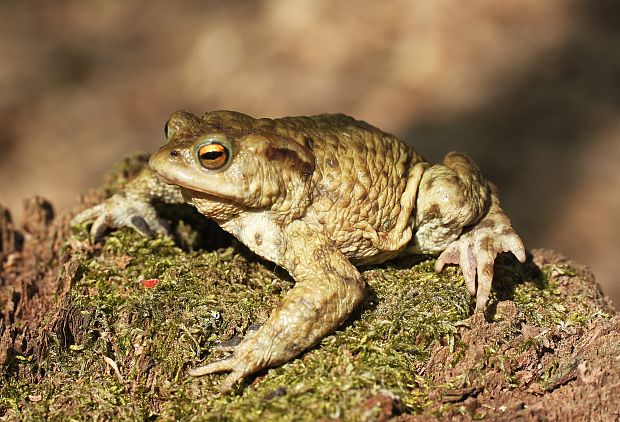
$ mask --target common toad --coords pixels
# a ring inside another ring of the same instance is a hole
[[[150,158],[149,166],[125,187],[124,191],[74,217],[73,224],[94,220],[90,233],[95,239],[108,227],[129,226],[145,235],[166,234],[166,226],[153,207],[153,202],[180,203],[187,202],[232,234],[258,255],[286,269],[296,281],[296,285],[273,311],[265,324],[228,350],[232,352],[230,358],[189,370],[189,374],[198,376],[223,371],[231,371],[220,388],[225,391],[242,378],[264,368],[276,366],[288,361],[313,345],[341,324],[363,299],[365,285],[355,265],[377,264],[403,254],[439,254],[435,269],[440,272],[446,264],[460,264],[469,291],[476,299],[476,311],[485,309],[492,283],[494,259],[499,252],[512,252],[521,262],[525,260],[524,246],[501,208],[495,187],[482,176],[480,170],[467,156],[457,153],[448,153],[441,164],[431,164],[404,142],[366,123],[341,114],[273,119],[256,119],[241,113],[226,111],[209,112],[200,118],[186,111],[176,111],[168,121],[164,131],[169,142]]]

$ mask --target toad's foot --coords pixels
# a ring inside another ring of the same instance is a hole
[[[256,340],[256,332],[249,331],[244,339],[238,345],[228,345],[215,347],[218,351],[233,352],[231,356],[204,366],[192,368],[187,371],[187,374],[191,376],[202,376],[219,372],[232,371],[220,385],[220,391],[223,393],[231,389],[234,384],[246,376],[265,368],[272,359],[269,347],[260,347]]]
[[[494,260],[499,252],[511,252],[521,262],[525,261],[525,251],[522,241],[511,226],[509,220],[501,210],[496,210],[492,210],[478,223],[450,244],[440,255],[437,261],[435,269],[438,273],[447,264],[456,264],[460,265],[468,290],[472,296],[476,294],[476,311],[483,311],[486,306],[492,285]],[[478,285],[476,291],[476,273],[478,277]]]
[[[119,192],[106,200],[102,203],[85,210],[80,213],[71,220],[71,225],[76,225],[91,221],[93,222],[90,232],[91,237],[94,241],[100,238],[104,231],[109,228],[119,228],[127,226],[144,235],[151,237],[157,234],[167,235],[168,231],[165,222],[158,217],[155,209],[149,202],[141,201],[130,198]]]
[[[119,228],[127,226],[142,234],[150,237],[156,234],[168,235],[167,224],[157,216],[157,212],[152,205],[153,201],[169,204],[179,204],[185,202],[180,191],[179,187],[170,185],[159,179],[149,168],[144,168],[134,179],[127,183],[123,190],[101,203],[82,212],[73,218],[70,225],[76,225],[91,221],[94,221],[90,230],[91,238],[96,241],[107,228]]]

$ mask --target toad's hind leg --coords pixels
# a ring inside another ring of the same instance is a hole
[[[282,264],[296,280],[296,284],[272,313],[264,325],[256,332],[242,340],[240,344],[232,348],[233,354],[230,358],[212,363],[202,367],[192,369],[187,373],[197,376],[224,371],[232,371],[219,388],[223,391],[227,391],[240,379],[259,370],[285,363],[318,342],[321,338],[341,324],[361,301],[364,293],[364,282],[358,271],[318,228],[312,227],[300,221],[295,221],[286,228],[286,239],[290,239]]]
[[[476,295],[476,310],[481,311],[486,307],[492,283],[494,260],[499,252],[512,252],[522,263],[525,259],[525,250],[521,240],[512,227],[510,221],[501,208],[495,187],[484,179],[478,167],[465,154],[451,153],[444,158],[443,164],[433,166],[426,170],[421,182],[416,211],[416,224],[415,247],[419,252],[432,253],[441,253],[437,261],[436,270],[441,271],[446,264],[460,264],[468,290],[472,295]]]

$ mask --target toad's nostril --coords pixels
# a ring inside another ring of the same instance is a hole
[[[171,150],[169,154],[169,157],[172,158],[176,158],[180,157],[180,152],[177,150]]]

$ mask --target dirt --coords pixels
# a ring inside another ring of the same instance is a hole
[[[550,250],[531,250],[531,258],[524,267],[511,262],[504,271],[511,276],[540,281],[525,295],[518,286],[504,289],[500,285],[488,313],[455,319],[453,335],[429,336],[427,351],[416,362],[409,387],[397,389],[381,379],[362,387],[334,385],[327,393],[359,388],[355,400],[347,402],[350,407],[328,412],[311,400],[325,401],[317,386],[291,385],[284,377],[252,406],[262,406],[266,419],[285,417],[287,401],[306,394],[308,415],[340,420],[415,421],[442,419],[526,420],[545,421],[583,420],[620,421],[620,319],[602,294],[590,270]],[[98,347],[90,332],[106,333],[96,312],[88,313],[89,305],[78,305],[75,294],[104,295],[84,282],[93,262],[109,252],[110,245],[93,244],[68,226],[73,210],[56,216],[50,203],[36,196],[25,203],[23,224],[14,224],[7,209],[0,209],[0,420],[18,420],[25,417],[61,418],[69,409],[55,414],[54,403],[61,403],[63,399],[52,379],[57,376],[65,385],[72,378],[67,372],[87,371],[83,364],[62,356]],[[185,362],[180,363],[170,372],[157,372],[153,368],[173,364],[159,361],[156,352],[135,355],[137,372],[152,372],[141,381],[139,373],[130,384],[130,358],[120,359],[124,345],[113,338],[105,346],[115,359],[106,358],[91,370],[118,392],[106,413],[101,414],[102,419],[128,419],[172,416],[199,420],[222,418],[190,408],[212,384],[183,380],[190,390],[174,390]],[[234,394],[209,403],[210,408],[236,412],[234,404],[269,382],[272,372],[281,377],[299,362],[311,367],[314,354],[329,349],[330,339],[292,364],[256,377]],[[265,274],[277,284],[275,296],[290,287],[285,274],[268,272],[273,268],[233,244],[234,262],[242,262],[243,271]],[[391,302],[372,281],[385,276],[381,269],[363,273],[377,294],[357,317],[331,338],[337,343],[369,312]],[[240,333],[241,327],[264,315],[240,318],[221,329],[229,336]],[[137,259],[124,251],[108,259],[122,272]],[[343,349],[333,349],[346,364],[345,374],[363,353],[359,351],[340,353]],[[86,405],[73,401],[62,406],[75,407],[72,418],[85,419],[91,416]],[[97,202],[107,192],[103,189],[91,193],[78,207]],[[142,289],[157,289],[166,282],[148,278],[152,285],[142,284]],[[146,396],[144,385],[160,393],[156,400]],[[87,390],[78,377],[71,391]],[[118,409],[130,402],[135,413],[123,413]],[[241,413],[225,413],[228,419],[242,419]],[[395,274],[405,274],[404,264],[397,264]],[[339,371],[340,360],[324,371]],[[189,408],[179,411],[186,396]],[[127,325],[136,324],[135,318],[127,317]],[[274,406],[283,403],[282,414]]]

